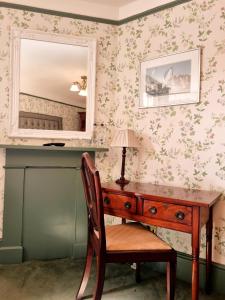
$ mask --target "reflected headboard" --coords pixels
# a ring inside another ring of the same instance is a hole
[[[62,130],[62,119],[61,117],[48,115],[36,113],[21,111],[19,113],[19,128],[28,129],[34,129],[53,130]]]

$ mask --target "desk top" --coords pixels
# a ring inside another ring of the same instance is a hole
[[[214,191],[196,190],[170,186],[159,185],[148,183],[141,183],[131,182],[124,186],[117,185],[115,182],[103,183],[102,186],[103,191],[113,192],[121,194],[124,194],[132,196],[138,196],[142,197],[151,198],[152,196],[152,200],[159,200],[166,203],[169,199],[171,203],[181,204],[195,206],[210,207],[218,200],[222,193],[220,192]]]

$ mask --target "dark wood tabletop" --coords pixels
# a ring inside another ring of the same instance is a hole
[[[217,191],[212,191],[189,189],[179,187],[160,185],[149,183],[143,183],[131,182],[125,186],[121,186],[113,182],[102,183],[103,192],[106,188],[109,193],[111,191],[115,193],[124,193],[128,195],[132,195],[144,197],[149,197],[153,196],[154,200],[159,200],[166,203],[169,199],[171,203],[181,204],[181,200],[183,205],[199,206],[204,207],[209,207],[213,205],[218,199],[222,193]]]

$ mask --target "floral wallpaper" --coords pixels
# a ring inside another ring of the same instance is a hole
[[[105,146],[106,142],[106,138],[102,134],[102,127],[98,121],[99,110],[105,110],[99,100],[102,99],[108,104],[114,97],[114,84],[115,68],[114,68],[116,56],[115,50],[116,40],[116,27],[114,26],[93,22],[76,20],[69,18],[55,16],[18,10],[5,8],[0,8],[0,96],[0,144],[12,144],[35,145],[41,145],[47,142],[54,142],[54,140],[23,138],[8,138],[8,128],[11,80],[10,67],[10,31],[12,27],[16,28],[38,30],[45,32],[63,34],[73,36],[87,36],[96,38],[97,42],[97,49],[96,100],[96,123],[94,135],[92,140],[60,140],[66,143],[66,146]],[[5,151],[0,148],[0,237],[2,237],[2,224],[4,204],[4,171],[3,167],[5,163]],[[107,112],[104,113],[106,120],[109,109],[107,107]]]
[[[64,130],[68,130],[79,131],[80,129],[80,118],[78,112],[82,112],[86,110],[85,109],[74,107],[61,103],[50,101],[47,99],[45,99],[21,93],[20,96],[20,111],[23,111],[44,114],[55,116],[62,117],[63,129]]]
[[[225,183],[225,58],[225,8],[222,0],[194,0],[190,2],[138,19],[117,27],[112,25],[103,24],[4,8],[0,9],[0,18],[1,22],[0,31],[0,139],[0,143],[41,145],[44,141],[32,139],[11,139],[7,137],[7,130],[10,80],[9,65],[9,39],[11,26],[34,29],[77,36],[82,35],[97,37],[97,55],[95,132],[92,141],[65,141],[68,146],[110,146],[110,142],[116,128],[127,127],[134,129],[140,142],[140,148],[132,150],[128,149],[126,168],[126,176],[132,180],[144,182],[152,182],[169,185],[220,191],[224,193]],[[198,104],[142,109],[138,109],[139,95],[139,77],[140,61],[180,52],[199,47],[202,49],[201,64],[201,96]],[[225,264],[225,197],[221,198],[214,208],[213,259],[216,263]],[[97,153],[96,161],[101,173],[102,181],[119,178],[121,153],[120,149],[109,148],[109,152]],[[158,229],[158,234],[180,251],[191,253],[191,241],[190,236],[183,233],[162,229]],[[1,170],[0,177],[0,194],[3,195],[4,175]],[[204,257],[205,243],[202,237],[201,250],[201,256]],[[4,153],[0,154],[0,164],[4,166]],[[202,232],[204,237],[205,228]]]
[[[127,174],[133,180],[145,182],[152,182],[168,185],[219,191],[224,192],[225,186],[225,61],[225,7],[223,1],[217,0],[194,0],[187,4],[178,6],[128,23],[119,27],[117,49],[118,53],[116,69],[117,74],[116,95],[117,108],[112,119],[116,127],[127,125],[137,132],[140,142],[140,149],[131,154],[127,168]],[[185,51],[195,48],[202,48],[201,63],[201,90],[200,103],[196,104],[144,109],[138,109],[139,91],[139,79],[140,61]],[[213,261],[225,264],[225,196],[216,205],[214,211],[214,242]],[[158,229],[158,233],[178,250],[191,253],[191,242],[190,235],[168,230]],[[202,238],[201,256],[204,257],[205,251],[205,242]],[[206,230],[203,228],[202,233],[203,238]]]
[[[225,58],[225,9],[223,1],[217,0],[197,0],[147,16],[120,26],[117,30],[118,39],[116,47],[117,57],[115,69],[116,73],[115,96],[109,115],[108,125],[115,127],[123,127],[127,126],[134,129],[139,138],[140,146],[137,150],[129,151],[126,167],[126,176],[132,180],[144,182],[153,182],[167,185],[220,191],[224,193],[225,185]],[[140,61],[185,51],[196,48],[202,48],[201,63],[201,90],[200,103],[196,104],[143,109],[138,109],[139,95],[139,79]],[[218,263],[225,264],[225,196],[216,205],[214,209],[213,260]],[[157,229],[159,235],[180,251],[191,253],[191,239],[190,235],[169,230]],[[121,155],[120,150],[110,149],[109,154],[110,160],[104,157],[98,159],[105,167],[108,163],[108,173],[104,168],[106,179],[119,177],[120,159]],[[201,257],[205,257],[205,228],[202,228]],[[100,99],[104,108],[104,99]]]

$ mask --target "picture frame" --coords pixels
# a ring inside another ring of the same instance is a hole
[[[199,48],[187,51],[153,59],[140,62],[140,89],[139,108],[161,107],[162,106],[179,105],[183,104],[198,103],[200,99],[200,59],[201,51]]]

